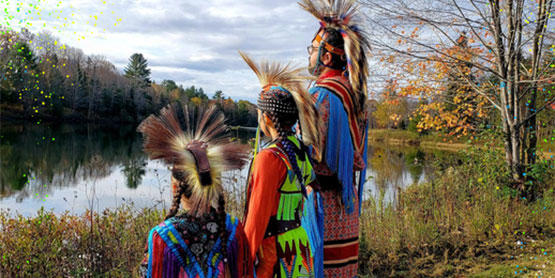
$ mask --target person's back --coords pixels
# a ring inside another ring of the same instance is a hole
[[[160,116],[153,115],[142,122],[138,129],[145,137],[144,150],[151,159],[161,159],[167,164],[172,165],[172,181],[173,197],[172,206],[164,222],[153,228],[148,236],[147,253],[142,263],[143,276],[156,278],[160,277],[198,278],[227,277],[234,278],[253,277],[254,270],[249,248],[243,228],[237,219],[230,217],[225,211],[225,202],[221,175],[223,171],[239,169],[246,164],[250,151],[250,146],[231,143],[226,133],[225,117],[212,105],[205,111],[199,108],[199,114],[190,113],[187,106],[180,107],[176,105],[161,110]]]
[[[323,123],[321,131],[322,161],[313,165],[321,190],[315,193],[317,202],[317,220],[305,221],[305,226],[318,224],[317,229],[310,229],[320,233],[316,238],[323,239],[323,248],[319,247],[315,253],[322,253],[323,261],[315,261],[316,277],[356,277],[358,268],[359,212],[366,173],[368,120],[366,111],[368,70],[366,52],[369,48],[369,44],[360,25],[363,21],[355,0],[332,0],[328,1],[310,0],[301,0],[300,6],[317,18],[320,23],[319,28],[307,49],[309,56],[309,72],[317,78],[310,92],[316,100],[316,105]]]
[[[200,217],[195,217],[185,212],[170,218],[151,230],[148,241],[148,255],[142,263],[148,266],[147,272],[149,277],[243,277],[248,276],[252,269],[248,258],[249,252],[242,224],[236,219],[227,214],[221,215],[215,210],[211,210],[210,212]],[[224,247],[228,250],[223,253]],[[228,260],[226,265],[224,259]]]
[[[258,277],[285,277],[289,278],[306,277],[314,277],[314,259],[309,236],[301,223],[307,190],[315,181],[315,177],[310,160],[307,146],[313,146],[317,148],[319,119],[311,97],[305,89],[297,69],[263,61],[258,65],[245,54],[240,54],[258,77],[262,88],[257,101],[257,112],[259,116],[259,129],[272,140],[262,151],[256,155],[249,173],[245,214],[245,230],[250,246],[252,258],[257,258],[256,272]],[[296,124],[299,128],[301,139],[297,138],[292,130]]]

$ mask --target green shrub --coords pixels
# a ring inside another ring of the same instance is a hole
[[[88,212],[81,216],[73,216],[66,213],[59,215],[41,209],[35,217],[25,217],[18,215],[14,218],[10,216],[8,211],[0,211],[0,249],[2,253],[0,260],[0,273],[6,277],[136,277],[138,265],[143,256],[149,230],[160,222],[164,216],[158,211],[147,209],[133,213],[131,206],[125,206],[113,211],[105,211],[101,214],[92,213]]]
[[[555,234],[555,217],[554,170],[549,165],[553,165],[553,161],[542,162],[534,173],[537,185],[542,191],[541,197],[532,202],[519,198],[510,189],[507,169],[500,151],[493,149],[472,149],[462,152],[459,161],[440,167],[441,171],[433,182],[413,185],[398,193],[398,197],[395,203],[387,204],[381,199],[370,198],[364,202],[361,214],[361,234],[359,260],[361,274],[371,277],[447,277],[455,273],[466,274],[467,269],[456,267],[454,262],[482,256],[495,256],[513,251],[515,242],[519,240],[526,241],[530,239],[539,240],[553,238]]]

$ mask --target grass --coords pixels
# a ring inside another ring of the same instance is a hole
[[[72,215],[68,212],[58,215],[51,211],[39,210],[36,216],[25,217],[18,214],[13,215],[9,210],[0,210],[0,278],[5,277],[15,278],[20,277],[139,277],[139,264],[143,258],[149,232],[154,227],[163,221],[166,212],[156,209],[136,209],[132,203],[127,203],[114,210],[105,210],[99,213],[88,211],[80,215]],[[227,195],[226,210],[233,215],[240,215],[243,207],[238,204],[236,195]]]
[[[518,194],[508,186],[507,172],[498,150],[476,150],[472,149],[463,153],[462,164],[445,165],[440,177],[432,183],[414,185],[399,193],[399,200],[393,204],[384,203],[380,198],[365,201],[361,217],[361,233],[360,270],[364,277],[460,277],[500,275],[518,265],[528,267],[517,270],[519,277],[541,271],[539,265],[547,264],[545,274],[553,268],[552,255],[555,250],[555,189],[554,171],[550,168],[537,177],[536,190],[542,193],[542,197],[532,202],[518,198]],[[528,257],[539,258],[536,262]],[[554,161],[544,162],[553,165]]]
[[[406,145],[419,146],[425,148],[430,148],[454,151],[457,151],[472,146],[468,143],[472,136],[462,136],[458,138],[445,136],[441,133],[430,133],[426,134],[414,132],[406,130],[378,129],[370,129],[368,135],[370,141],[374,143],[382,143],[390,145]]]
[[[40,209],[35,217],[24,217],[18,214],[15,218],[11,218],[7,210],[0,213],[0,248],[2,252],[0,259],[0,277],[136,277],[138,273],[138,264],[142,258],[149,230],[162,221],[162,215],[159,211],[151,210],[144,210],[136,212],[129,206],[124,206],[114,211],[105,211],[100,214],[88,212],[80,216],[72,216],[67,213],[59,215]]]
[[[535,277],[555,277],[555,258],[553,254],[555,251],[555,240],[552,238],[547,240],[531,242],[528,244],[516,246],[503,257],[492,262],[491,258],[489,261],[482,259],[482,262],[478,261],[473,264],[473,272],[467,277],[472,278],[509,277]]]
[[[542,194],[536,201],[523,200],[508,185],[507,172],[499,151],[494,149],[484,150],[471,149],[462,152],[456,161],[443,161],[437,166],[441,175],[434,182],[413,185],[400,192],[396,203],[387,203],[381,198],[365,200],[361,214],[359,263],[361,277],[539,277],[555,277],[555,182],[554,161],[546,161],[536,175],[535,189]],[[142,258],[149,230],[163,220],[164,212],[151,209],[136,210],[128,204],[115,210],[107,210],[100,213],[90,212],[77,216],[66,213],[59,215],[41,209],[33,217],[13,216],[7,211],[0,212],[0,277],[137,277],[138,265]],[[228,199],[227,205],[232,214],[240,215],[244,200],[234,198],[232,194]]]

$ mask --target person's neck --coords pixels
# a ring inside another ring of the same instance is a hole
[[[189,211],[191,210],[191,206],[189,204],[189,199],[187,197],[183,196],[182,197],[180,205],[181,209],[185,211]]]
[[[278,130],[272,129],[271,128],[270,132],[272,140],[273,141],[277,140],[279,137],[279,133],[276,131]]]
[[[319,76],[318,78],[321,79],[333,76],[341,75],[342,73],[343,72],[339,69],[335,69],[327,67],[323,67],[322,71]]]

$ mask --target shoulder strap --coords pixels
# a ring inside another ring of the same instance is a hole
[[[165,226],[158,226],[156,229],[157,232],[167,245],[175,256],[182,267],[189,273],[194,273],[201,278],[206,278],[200,266],[196,260],[194,256],[183,239],[169,220],[164,221]],[[178,246],[184,250],[190,264],[188,266],[184,259],[181,255],[178,249]]]
[[[364,141],[362,135],[358,126],[358,116],[356,112],[358,104],[352,97],[351,91],[349,87],[335,77],[320,80],[315,85],[327,89],[335,95],[340,99],[347,114],[349,120],[349,124],[352,141],[355,148],[357,152],[362,153],[364,146]]]
[[[281,147],[276,144],[274,144],[267,148],[267,150],[272,152],[275,155],[281,159],[286,164],[286,168],[291,169],[292,169],[292,165],[291,164],[288,157],[282,149]]]

